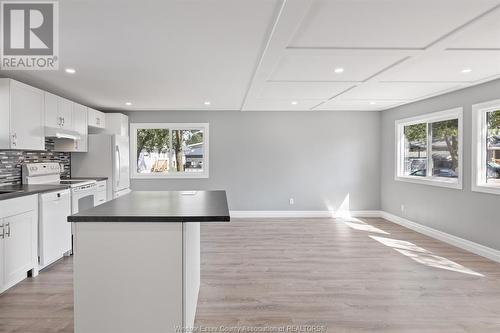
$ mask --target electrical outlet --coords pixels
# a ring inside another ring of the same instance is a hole
[[[289,200],[289,204],[292,205],[294,205],[294,198],[290,198]]]
[[[401,204],[401,211],[404,216],[405,213],[405,205],[403,204]]]

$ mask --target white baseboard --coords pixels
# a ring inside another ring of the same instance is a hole
[[[232,210],[229,215],[233,218],[319,218],[324,217],[328,218],[337,217],[343,217],[347,216],[356,217],[381,217],[381,211],[351,211],[347,212],[343,211],[278,211],[248,211]]]
[[[392,214],[382,211],[380,217],[381,217],[389,221],[428,236],[465,250],[476,254],[497,262],[500,262],[500,251],[450,234],[431,228]]]
[[[431,228],[384,211],[373,210],[353,211],[287,211],[243,211],[235,210],[230,212],[231,218],[324,218],[347,217],[379,217],[407,228],[457,247],[500,263],[500,251],[447,233]]]

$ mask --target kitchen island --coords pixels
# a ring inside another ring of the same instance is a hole
[[[93,208],[68,217],[68,221],[74,223],[74,273],[75,333],[154,333],[174,332],[182,327],[190,327],[194,325],[200,280],[200,222],[225,222],[230,220],[225,191],[135,191],[129,194]]]

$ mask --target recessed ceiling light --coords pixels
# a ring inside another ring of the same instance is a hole
[[[133,104],[130,102],[126,102],[125,105],[130,106]]]
[[[297,105],[298,103],[298,101],[292,101],[291,104],[293,105]]]
[[[76,72],[76,70],[72,68],[67,68],[66,67],[65,72],[71,74],[75,74]]]
[[[376,105],[376,102],[375,101],[371,101],[370,104],[371,105]]]
[[[342,68],[335,68],[334,71],[336,73],[341,73],[345,70]]]
[[[465,68],[461,70],[462,71],[460,72],[466,74],[464,73],[469,73],[473,70],[469,68]]]
[[[204,104],[205,105],[209,106],[210,104],[211,106],[211,102],[209,101],[205,101]]]

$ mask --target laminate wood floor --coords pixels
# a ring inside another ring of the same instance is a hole
[[[202,228],[202,262],[201,285],[196,325],[208,327],[222,326],[229,327],[238,326],[279,328],[290,325],[325,325],[330,332],[500,332],[500,264],[488,260],[381,219],[364,219],[342,222],[330,219],[235,220],[229,224],[211,224]]]
[[[64,257],[63,259],[42,271],[36,278],[29,278],[0,295],[0,332],[33,333],[68,333],[73,332],[73,272],[72,257]]]
[[[329,219],[235,219],[230,223],[202,224],[202,282],[195,325],[216,332],[229,332],[230,327],[249,328],[239,332],[275,332],[283,327],[292,326],[289,330],[315,328],[328,332],[500,332],[500,264],[488,260],[432,239],[381,219],[364,219],[348,221]],[[38,277],[27,279],[0,296],[0,332],[42,333],[49,332],[73,332],[72,258],[65,258],[41,273]]]

